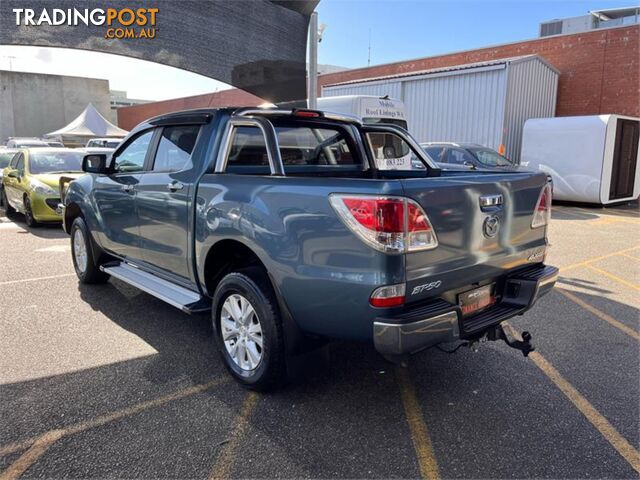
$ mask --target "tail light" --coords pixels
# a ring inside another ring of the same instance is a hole
[[[389,285],[380,287],[375,290],[370,297],[370,304],[375,307],[382,308],[404,305],[405,289],[405,284],[397,284],[395,285]]]
[[[437,247],[438,243],[436,235],[427,215],[421,207],[413,200],[402,197],[390,197],[363,195],[352,195],[332,194],[329,199],[332,206],[344,223],[361,239],[368,245],[379,251],[386,253],[401,253],[432,249]]]
[[[540,193],[536,206],[531,224],[531,228],[537,228],[543,226],[548,225],[550,220],[551,215],[552,189],[551,185],[547,183]]]

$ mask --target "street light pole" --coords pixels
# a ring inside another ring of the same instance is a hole
[[[317,73],[318,36],[318,15],[315,11],[311,14],[309,26],[309,49],[308,90],[308,108],[313,109],[317,109]]]

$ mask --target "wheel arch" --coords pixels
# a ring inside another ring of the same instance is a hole
[[[258,267],[263,270],[275,295],[283,324],[283,328],[285,343],[288,352],[292,352],[299,346],[304,335],[293,318],[275,281],[267,266],[254,249],[242,242],[235,239],[225,239],[217,242],[210,247],[206,254],[203,271],[204,275],[202,282],[208,295],[212,297],[219,282],[226,274],[246,268],[253,267]]]

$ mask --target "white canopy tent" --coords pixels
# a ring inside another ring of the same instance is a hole
[[[66,126],[62,128],[44,135],[46,138],[59,138],[63,143],[71,145],[83,146],[88,139],[96,137],[106,137],[123,138],[129,132],[114,125],[101,115],[93,105],[89,103],[82,113]]]

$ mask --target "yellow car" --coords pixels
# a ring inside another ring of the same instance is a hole
[[[8,167],[3,171],[2,182],[3,203],[7,214],[13,214],[16,210],[24,215],[28,226],[34,227],[43,222],[57,222],[62,220],[61,216],[56,212],[60,199],[59,178],[63,176],[72,178],[82,175],[82,162],[85,152],[77,150],[62,148],[30,148],[22,149],[12,158]]]

